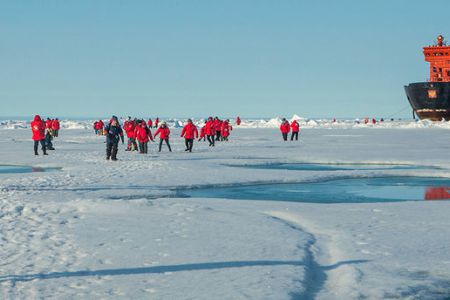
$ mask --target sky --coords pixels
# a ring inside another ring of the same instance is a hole
[[[436,0],[431,7],[423,1],[407,0],[350,1],[230,0],[153,1],[81,0],[12,1],[0,0],[0,116],[31,116],[35,114],[57,117],[94,117],[114,114],[141,117],[200,117],[209,115],[255,117],[293,116],[337,118],[358,117],[411,117],[411,111],[402,87],[408,83],[426,81],[429,66],[423,60],[422,47],[433,43],[438,34],[450,37],[448,22],[449,0]]]

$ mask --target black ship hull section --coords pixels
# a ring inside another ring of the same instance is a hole
[[[417,116],[421,119],[430,119],[436,121],[440,121],[443,119],[450,120],[450,82],[421,82],[417,83],[412,83],[404,87],[409,102]]]

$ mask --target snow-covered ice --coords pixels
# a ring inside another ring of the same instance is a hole
[[[0,165],[15,165],[62,169],[58,171],[0,175],[0,298],[5,299],[89,299],[96,298],[119,299],[449,299],[450,292],[450,201],[409,201],[393,203],[329,204],[190,198],[174,198],[173,190],[196,187],[233,186],[267,183],[293,183],[354,177],[405,176],[450,177],[450,134],[448,122],[396,122],[372,125],[357,124],[353,121],[302,120],[301,142],[282,142],[276,127],[277,119],[266,121],[248,121],[233,130],[230,142],[219,143],[213,150],[206,143],[195,142],[193,154],[185,153],[178,127],[172,130],[173,154],[166,151],[157,154],[155,143],[146,156],[119,150],[119,162],[106,161],[103,138],[94,135],[89,121],[73,121],[62,129],[54,144],[57,150],[46,157],[33,155],[30,129],[11,121],[2,123],[0,133]],[[237,168],[228,165],[297,162],[320,163],[383,163],[417,165],[425,168],[376,169],[325,171]]]

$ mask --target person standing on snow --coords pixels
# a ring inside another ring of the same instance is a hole
[[[148,127],[148,128],[152,128],[153,124],[153,122],[151,118],[149,118],[147,123]]]
[[[139,143],[139,150],[141,154],[147,154],[148,152],[148,144],[149,140],[154,141],[151,131],[144,120],[142,120],[142,122],[137,126],[136,127],[135,132],[135,136]]]
[[[241,120],[239,116],[237,116],[236,120],[236,124],[238,127],[241,123]]]
[[[154,123],[155,123],[155,128],[158,128],[159,119],[157,116]]]
[[[53,131],[52,126],[53,122],[54,121],[49,118],[48,117],[45,123],[46,129],[45,137],[46,149],[51,150],[55,150],[55,148],[53,146],[52,139],[53,141]]]
[[[158,134],[160,135],[159,150],[158,152],[161,152],[162,145],[164,141],[165,141],[167,145],[170,152],[172,152],[171,147],[169,142],[170,130],[166,125],[166,122],[164,121],[160,123],[162,124],[161,125],[157,130],[154,135],[155,137],[155,139]]]
[[[213,122],[214,129],[216,137],[216,141],[220,141],[221,139],[221,131],[222,121],[216,116]]]
[[[109,124],[105,126],[104,131],[105,136],[106,134],[106,159],[108,160],[111,158],[112,161],[117,161],[118,144],[120,139],[122,142],[122,144],[124,144],[124,140],[123,131],[120,125],[116,116],[113,116],[111,119]]]
[[[223,122],[221,128],[221,136],[224,141],[228,141],[228,138],[230,134],[230,131],[232,131],[232,126],[230,124],[228,119],[224,121]]]
[[[52,126],[53,134],[54,137],[58,137],[59,132],[60,128],[60,123],[58,119],[59,118],[55,118],[52,122]]]
[[[194,138],[198,138],[198,131],[197,127],[193,123],[191,119],[187,119],[187,123],[183,128],[180,136],[185,138],[186,151],[192,152]]]
[[[98,135],[103,135],[104,123],[102,120],[99,120],[97,123],[97,127]]]
[[[34,119],[31,123],[32,134],[32,138],[34,142],[34,154],[38,156],[38,146],[40,142],[42,149],[44,155],[48,155],[46,152],[45,136],[45,132],[46,126],[44,120],[43,122],[41,118],[39,115],[35,115]]]
[[[213,117],[209,117],[205,125],[205,131],[207,138],[209,142],[209,146],[215,146],[215,131],[214,122],[212,118]]]
[[[206,125],[204,125],[200,128],[200,136],[198,141],[206,141]],[[205,120],[205,124],[206,124],[207,120]]]
[[[293,122],[292,120],[291,126],[290,124],[292,132],[291,135],[291,141],[293,141],[295,135],[295,139],[296,141],[298,140],[299,130],[299,124],[295,119]]]
[[[282,120],[282,124],[280,126],[280,130],[282,134],[284,142],[285,140],[286,142],[288,138],[288,134],[290,131],[290,125],[288,121],[284,118]]]
[[[137,151],[138,149],[135,136],[135,130],[137,126],[137,119],[131,120],[131,117],[128,117],[128,120],[125,122],[123,130],[124,129],[125,130],[128,140],[127,149],[124,151]]]

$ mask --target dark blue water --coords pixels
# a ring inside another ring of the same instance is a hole
[[[272,200],[298,202],[321,203],[359,203],[378,202],[415,201],[424,200],[426,190],[431,187],[444,186],[450,186],[450,179],[422,177],[383,177],[381,178],[360,178],[344,179],[313,183],[279,184],[270,184],[242,186],[205,188],[177,191],[180,195],[192,197],[197,197],[258,200]]]
[[[45,168],[26,166],[5,165],[0,165],[0,174],[18,174],[22,173],[43,172],[48,172],[61,170],[61,168]]]
[[[229,165],[227,166],[248,168],[257,169],[267,169],[290,170],[317,171],[340,171],[363,170],[402,170],[425,169],[440,169],[436,167],[420,166],[411,165],[391,164],[325,164],[303,163],[275,163],[271,164],[247,165]]]

